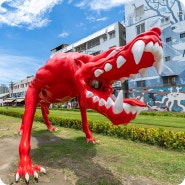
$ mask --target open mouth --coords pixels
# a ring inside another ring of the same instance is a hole
[[[87,90],[86,93],[86,98],[92,100],[94,104],[100,108],[105,107],[108,111],[108,109],[112,109],[113,113],[115,114],[119,114],[123,112],[123,111],[127,113],[128,114],[130,113],[135,114],[139,114],[141,111],[143,106],[144,108],[146,105],[140,101],[135,99],[123,99],[123,90],[120,91],[117,97],[115,97],[112,95],[109,96],[106,101],[104,98],[101,98],[96,95],[92,92]]]

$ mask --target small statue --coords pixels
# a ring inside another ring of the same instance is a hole
[[[88,108],[92,109],[105,116],[115,125],[122,124],[128,124],[142,109],[145,105],[144,103],[136,99],[123,98],[123,91],[120,91],[117,97],[113,96],[112,84],[115,80],[119,80],[123,81],[129,78],[134,78],[139,72],[141,76],[144,76],[148,67],[154,66],[160,74],[163,64],[162,62],[163,52],[161,40],[160,36],[162,31],[158,28],[153,28],[148,31],[139,35],[133,40],[126,45],[110,49],[96,56],[93,56],[75,52],[61,53],[55,55],[47,61],[45,65],[38,70],[33,80],[29,85],[25,99],[25,110],[20,131],[22,135],[19,147],[20,162],[16,174],[16,181],[18,181],[20,177],[24,177],[28,183],[31,175],[38,179],[38,172],[42,172],[45,173],[45,169],[41,166],[32,164],[30,156],[30,142],[31,132],[36,106],[40,103],[44,120],[44,121],[50,131],[55,130],[52,126],[48,119],[49,109],[49,104],[54,103],[65,102],[77,97],[81,113],[82,121],[82,128],[86,136],[86,142],[97,142],[98,140],[93,137],[88,125],[86,110]]]

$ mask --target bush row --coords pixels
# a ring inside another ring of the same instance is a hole
[[[109,136],[112,136],[129,140],[141,142],[146,143],[151,145],[155,145],[166,148],[178,150],[185,150],[185,132],[178,132],[174,133],[173,131],[169,131],[161,129],[147,128],[133,127],[129,127],[121,125],[122,126],[115,126],[111,124],[113,123],[107,122],[95,122],[89,121],[89,125],[92,132],[102,134]],[[54,125],[71,128],[78,129],[82,129],[81,126],[81,120],[73,119],[62,119],[58,117],[54,117],[50,116],[50,120],[52,123]],[[0,114],[22,118],[22,114],[15,111],[4,110],[0,110]],[[38,121],[43,122],[43,118],[42,118],[41,114],[36,114],[34,118],[35,121]]]

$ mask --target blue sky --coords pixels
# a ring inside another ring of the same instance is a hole
[[[42,66],[50,56],[50,50],[55,47],[63,43],[70,44],[79,40],[98,30],[103,28],[117,21],[123,22],[124,16],[124,4],[131,0],[63,0],[0,0],[0,84],[4,84],[9,85],[10,81],[16,82],[25,78],[30,75],[34,75],[38,68]]]

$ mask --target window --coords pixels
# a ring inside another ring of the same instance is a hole
[[[109,38],[111,39],[115,37],[115,31],[113,31],[109,33]]]
[[[171,37],[167,37],[169,38],[166,38],[166,42],[168,42],[172,41]]]
[[[170,16],[165,16],[167,17],[163,17],[161,20],[161,26],[163,26],[170,23]]]
[[[177,13],[177,14],[179,17],[184,15],[184,11],[182,10],[178,12]]]
[[[98,45],[100,45],[100,41],[99,38],[95,38],[97,39],[94,39],[88,42],[88,49],[94,47]]]
[[[137,35],[141,33],[145,32],[145,23],[143,23],[141,24],[136,26],[136,33]]]
[[[170,56],[166,56],[165,59],[166,62],[171,60],[171,57]]]
[[[180,34],[180,38],[184,38],[185,36],[185,32]]]
[[[142,5],[138,7],[135,9],[135,17],[141,17],[144,13],[144,5]]]
[[[171,86],[172,85],[176,85],[176,76],[164,76],[166,77],[162,77],[163,81],[163,85]]]
[[[145,87],[146,85],[145,80],[140,80],[142,81],[137,81],[137,87]]]
[[[103,39],[104,42],[107,41],[107,35],[105,35],[104,34]]]

